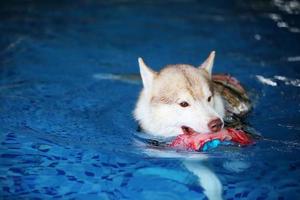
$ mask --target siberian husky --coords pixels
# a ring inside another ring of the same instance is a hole
[[[160,72],[156,72],[149,68],[144,62],[142,58],[138,58],[143,85],[144,86],[139,97],[134,113],[135,118],[139,123],[142,129],[147,133],[152,135],[165,137],[176,136],[183,133],[182,129],[191,130],[201,133],[216,132],[222,128],[224,123],[223,119],[225,111],[223,101],[220,95],[216,92],[212,86],[211,75],[215,56],[215,52],[212,52],[204,63],[200,67],[195,67],[185,64],[169,65],[164,68]]]
[[[186,131],[192,131],[201,133],[216,132],[223,128],[224,124],[223,118],[225,113],[224,103],[219,93],[214,90],[211,78],[213,65],[215,56],[214,50],[203,63],[203,64],[197,67],[185,64],[168,65],[160,71],[156,72],[146,65],[142,58],[138,58],[140,72],[143,84],[143,88],[138,99],[134,113],[135,118],[144,132],[154,136],[165,137],[171,137],[179,135]],[[206,194],[209,199],[222,199],[222,186],[219,180],[215,174],[201,162],[194,162],[189,159],[184,161],[186,168],[200,178],[199,182],[204,189]]]

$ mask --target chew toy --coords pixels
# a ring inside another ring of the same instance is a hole
[[[244,146],[252,144],[253,142],[252,138],[245,133],[244,131],[231,128],[227,128],[220,131],[216,133],[213,133],[201,134],[194,132],[191,133],[189,132],[184,133],[176,137],[169,145],[171,147],[177,149],[185,150],[200,151],[206,151],[208,150],[216,147],[223,143],[228,143],[228,142],[239,145]]]

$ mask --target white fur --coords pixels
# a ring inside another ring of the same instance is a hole
[[[181,126],[188,126],[198,132],[205,133],[209,132],[208,123],[215,118],[224,118],[224,107],[222,97],[217,93],[215,93],[210,103],[207,100],[212,93],[209,86],[214,56],[214,52],[212,52],[206,61],[198,68],[188,65],[170,65],[164,69],[157,73],[152,70],[139,58],[140,71],[144,86],[137,103],[134,113],[135,119],[138,121],[145,132],[157,136],[161,136],[165,137],[176,136],[182,133]],[[154,103],[151,101],[153,97],[160,98],[173,98],[172,103],[162,103],[158,102]],[[183,101],[189,102],[190,106],[184,108],[179,105]]]

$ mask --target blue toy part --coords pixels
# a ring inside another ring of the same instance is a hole
[[[214,140],[209,141],[204,144],[202,148],[203,149],[198,149],[201,151],[207,151],[214,148],[218,147],[220,145],[229,145],[233,143],[229,141],[223,141],[222,143],[222,141],[218,139],[214,139]]]
[[[209,141],[204,144],[201,150],[204,151],[206,151],[210,149],[215,148],[219,146],[220,143],[221,145],[221,141],[219,139],[215,139],[210,141]]]

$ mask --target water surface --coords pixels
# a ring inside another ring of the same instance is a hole
[[[0,3],[0,142],[0,199],[170,199],[205,199],[202,188],[198,184],[197,178],[184,167],[181,159],[152,157],[144,153],[131,142],[138,126],[131,115],[141,84],[138,78],[137,56],[141,56],[155,71],[170,63],[187,63],[199,66],[212,49],[217,51],[214,72],[227,72],[238,78],[251,93],[255,108],[248,118],[248,123],[266,138],[251,147],[235,150],[220,151],[209,154],[209,166],[222,182],[224,199],[300,199],[300,103],[300,66],[300,20],[299,16],[300,8],[298,1],[216,1],[206,2],[193,0],[183,1],[95,1],[91,0],[71,1],[14,1],[4,1]]]

